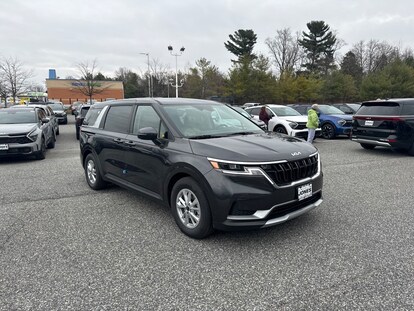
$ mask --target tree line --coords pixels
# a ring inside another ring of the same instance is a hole
[[[223,73],[209,60],[203,57],[197,60],[193,66],[178,73],[179,80],[184,82],[179,91],[179,97],[210,98],[231,103],[240,104],[247,102],[274,103],[282,103],[319,102],[323,103],[344,102],[353,102],[380,98],[403,97],[414,97],[414,54],[411,48],[404,48],[374,39],[358,42],[343,56],[339,55],[339,50],[344,46],[343,42],[325,21],[312,21],[307,23],[305,31],[295,33],[288,28],[277,30],[274,37],[265,39],[267,54],[254,52],[258,37],[252,29],[240,29],[229,35],[224,47],[232,54],[231,65],[227,73]],[[96,62],[91,69],[81,66],[79,79],[96,81],[103,80],[119,80],[123,82],[126,98],[151,96],[156,97],[174,97],[175,73],[154,58],[149,65],[149,72],[139,74],[127,68],[119,68],[112,77],[107,77],[99,72],[95,74]],[[3,60],[0,64],[0,96],[7,92],[16,95],[19,90],[12,85],[23,85],[27,77],[27,72],[22,72],[23,79],[13,82],[12,75],[8,74],[7,62]]]

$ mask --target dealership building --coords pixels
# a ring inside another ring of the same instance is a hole
[[[76,101],[81,101],[85,102],[89,100],[89,96],[84,94],[94,93],[91,98],[97,101],[104,101],[110,99],[124,99],[124,90],[122,81],[91,81],[71,79],[62,79],[56,78],[55,70],[49,70],[49,79],[46,79],[46,84],[48,100],[58,100],[65,104],[70,104]],[[93,86],[93,92],[89,91]]]

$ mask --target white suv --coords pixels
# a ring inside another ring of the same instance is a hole
[[[268,123],[268,130],[271,131],[287,134],[291,136],[303,138],[307,138],[308,131],[306,127],[307,120],[307,116],[301,114],[294,109],[290,107],[282,105],[266,105],[266,110],[268,114],[271,118]],[[244,109],[254,117],[252,118],[259,120],[259,116],[260,110],[262,106],[256,106]],[[316,131],[316,136],[320,135],[321,130],[319,127]]]

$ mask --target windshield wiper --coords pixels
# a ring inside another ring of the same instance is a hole
[[[223,137],[220,135],[221,136],[215,135],[211,135],[207,134],[205,135],[191,136],[187,138],[190,139],[205,139],[214,138]]]
[[[257,132],[249,131],[245,131],[243,132],[239,132],[229,133],[222,136],[232,136],[243,135],[247,135],[258,134]]]

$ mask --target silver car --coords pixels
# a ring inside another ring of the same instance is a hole
[[[21,155],[34,156],[40,160],[45,158],[46,148],[54,148],[56,139],[55,133],[53,129],[49,124],[50,120],[46,116],[43,110],[36,108],[22,108],[20,109],[6,108],[0,110],[0,157]]]

